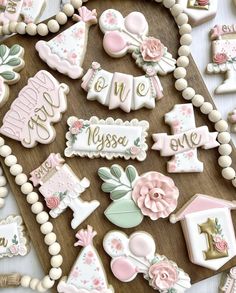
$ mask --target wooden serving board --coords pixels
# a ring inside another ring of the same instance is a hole
[[[15,35],[3,43],[9,46],[17,43],[25,48],[25,57],[26,65],[21,74],[21,79],[19,83],[11,87],[10,101],[0,110],[0,121],[8,110],[12,102],[16,98],[18,93],[27,83],[28,78],[34,76],[39,70],[44,69],[48,70],[61,82],[68,84],[70,88],[70,93],[68,97],[68,110],[63,116],[62,121],[55,125],[57,135],[55,141],[49,145],[39,145],[32,149],[26,149],[18,142],[9,139],[5,140],[12,148],[27,175],[41,164],[48,156],[52,152],[63,154],[65,147],[65,134],[67,130],[66,122],[69,116],[73,115],[87,119],[94,115],[104,118],[110,116],[128,121],[136,117],[140,120],[147,119],[150,123],[150,128],[148,142],[150,148],[147,159],[143,162],[118,160],[109,161],[102,159],[73,158],[65,160],[80,178],[85,176],[91,180],[91,188],[81,196],[83,200],[98,199],[102,204],[80,227],[84,227],[88,224],[92,225],[99,235],[95,238],[95,244],[104,263],[109,281],[118,293],[133,292],[154,292],[140,274],[133,282],[127,284],[119,282],[111,273],[109,267],[110,258],[104,252],[102,246],[102,240],[106,232],[117,228],[104,217],[103,212],[111,202],[108,195],[103,193],[100,188],[102,183],[97,174],[98,168],[102,166],[110,166],[116,162],[124,167],[132,163],[141,174],[148,171],[158,171],[167,175],[166,164],[169,159],[160,157],[159,152],[151,150],[152,143],[151,134],[159,132],[166,132],[170,134],[170,128],[164,124],[164,114],[170,111],[175,104],[185,103],[180,93],[175,90],[173,73],[161,78],[164,89],[165,97],[157,103],[155,110],[141,110],[127,114],[120,110],[110,111],[96,102],[90,102],[86,100],[86,94],[80,87],[81,81],[68,78],[50,69],[39,57],[34,47],[39,38]],[[204,173],[194,174],[176,174],[170,175],[180,190],[180,195],[178,209],[197,192],[229,200],[233,200],[235,196],[235,190],[232,185],[221,177],[221,170],[217,163],[219,152],[215,149],[207,151],[198,151],[199,159],[205,163]],[[94,1],[90,0],[86,5],[90,8],[97,8],[98,16],[106,9],[111,8],[118,9],[125,15],[132,11],[142,11],[146,16],[150,25],[150,35],[160,38],[176,58],[179,45],[179,36],[176,24],[168,10],[154,2],[141,0],[112,0]],[[188,258],[186,246],[179,222],[173,226],[166,218],[154,222],[146,217],[142,224],[135,229],[123,230],[129,234],[140,229],[149,232],[155,237],[158,253],[163,254],[174,261],[190,275],[193,283],[214,275],[214,272],[191,263]],[[128,55],[121,59],[112,59],[104,51],[102,45],[103,35],[97,25],[90,29],[88,49],[84,65],[86,71],[90,66],[92,61],[97,61],[101,63],[103,68],[112,72],[119,71],[137,76],[144,73],[137,68],[132,57]],[[50,268],[50,258],[41,233],[24,195],[22,195],[8,169],[4,166],[5,171],[34,245],[46,274]],[[70,223],[72,216],[72,212],[68,210],[52,222],[62,248],[62,254],[64,258],[63,268],[63,275],[68,275],[71,268],[80,250],[73,247],[76,231],[71,230]],[[190,65],[188,69],[188,82],[198,93],[203,95],[207,101],[213,102],[195,64],[190,57]],[[195,112],[197,126],[207,125],[213,131],[213,126],[206,117],[197,110]],[[235,257],[220,270],[222,271],[236,265]],[[235,169],[236,153],[234,148],[233,156]],[[236,213],[233,213],[234,224],[236,224]],[[53,36],[48,36],[48,40]]]

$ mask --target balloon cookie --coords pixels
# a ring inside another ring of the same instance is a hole
[[[235,133],[236,133],[236,109],[233,110],[233,111],[229,113],[228,118],[228,120],[231,125],[231,131]]]
[[[9,85],[15,84],[16,83],[20,80],[20,76],[18,72],[24,67],[25,63],[23,59],[22,59],[24,55],[24,49],[20,46],[16,44],[9,48],[5,45],[4,44],[0,45],[0,108],[2,107],[7,100],[9,96]]]
[[[96,62],[93,62],[91,67],[83,78],[82,88],[88,92],[87,99],[92,101],[96,100],[103,105],[108,107],[111,110],[119,108],[128,113],[132,110],[137,110],[142,108],[155,109],[155,101],[163,97],[163,89],[159,79],[152,70],[151,67],[145,76],[134,77],[131,75],[115,72],[114,74],[102,69],[100,64]]]
[[[193,106],[192,104],[181,104],[179,105],[175,105],[173,110],[165,115],[165,122],[171,127],[173,135],[169,136],[164,133],[153,134],[153,139],[155,143],[151,149],[160,151],[161,156],[173,156],[172,160],[168,162],[167,168],[169,173],[203,172],[203,163],[198,160],[197,153],[197,148],[201,147],[204,149],[210,149],[218,146],[220,144],[216,141],[218,133],[216,132],[211,133],[206,125],[204,126],[196,128]]]
[[[20,141],[25,148],[33,148],[37,143],[48,144],[54,140],[56,136],[55,130],[52,124],[60,121],[63,113],[67,110],[67,98],[66,96],[69,92],[69,88],[65,83],[60,84],[48,71],[40,70],[34,77],[29,79],[28,84],[20,91],[18,96],[13,102],[9,111],[8,111],[3,119],[3,124],[0,129],[0,133],[15,140]]]
[[[160,40],[153,37],[148,37],[149,26],[145,17],[141,12],[133,12],[124,18],[119,11],[113,9],[109,9],[104,11],[99,20],[100,28],[105,35],[103,41],[103,46],[106,52],[111,56],[117,58],[122,57],[128,53],[132,53],[133,58],[136,60],[136,64],[146,72],[151,67],[156,74],[165,75],[170,72],[174,71],[175,67],[176,61],[168,51],[166,47],[162,44]]]
[[[98,175],[104,182],[101,189],[106,193],[110,193],[110,197],[113,202],[106,210],[104,213],[108,220],[117,226],[123,228],[131,228],[139,225],[145,216],[149,217],[152,220],[157,220],[160,218],[165,218],[176,209],[179,195],[179,191],[172,179],[158,172],[149,172],[139,176],[138,173],[134,166],[131,165],[127,166],[125,170],[119,165],[112,165],[111,168],[103,167],[98,170]]]
[[[152,236],[145,232],[138,232],[131,234],[129,238],[125,233],[118,231],[111,231],[113,232],[108,232],[103,241],[103,247],[107,254],[112,258],[111,265],[111,269],[115,277],[122,282],[132,282],[140,272],[148,282],[151,287],[161,293],[173,292],[178,293],[185,292],[191,285],[189,276],[172,261],[171,261],[164,256],[156,254],[156,247],[155,242]]]
[[[212,270],[218,270],[236,255],[236,243],[234,229],[230,211],[236,209],[236,205],[235,201],[229,201],[201,194],[197,194],[189,201],[175,214],[171,215],[170,222],[174,224],[180,220],[182,227],[188,249],[190,259],[193,263]]]
[[[90,26],[97,23],[97,15],[96,10],[90,11],[84,6],[78,9],[79,15],[74,14],[73,20],[78,22],[48,42],[44,41],[39,41],[36,45],[36,49],[40,55],[41,59],[47,63],[49,67],[58,71],[63,74],[67,75],[73,79],[78,79],[83,75],[83,71],[82,66],[84,59],[87,47],[88,33]]]
[[[73,212],[73,219],[71,223],[72,228],[75,229],[87,218],[95,211],[100,204],[97,200],[89,202],[84,202],[79,198],[82,193],[90,186],[90,182],[86,177],[80,180],[68,165],[64,163],[64,159],[58,154],[52,153],[42,165],[35,170],[31,172],[31,176],[30,180],[32,181],[34,186],[40,185],[39,190],[44,197],[47,206],[50,210],[51,217],[56,218],[61,214],[69,207]]]
[[[77,241],[74,246],[79,246],[83,247],[72,269],[68,278],[64,277],[59,283],[57,289],[59,293],[114,293],[114,290],[112,286],[108,284],[107,278],[102,262],[96,249],[93,245],[93,239],[97,234],[90,225],[86,230],[82,229],[76,235]]]

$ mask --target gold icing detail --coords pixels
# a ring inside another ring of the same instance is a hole
[[[121,102],[124,102],[127,98],[130,92],[130,91],[129,89],[125,95],[125,90],[126,86],[123,82],[121,83],[115,82],[115,86],[114,93],[116,96],[119,96]]]
[[[179,151],[179,148],[183,148],[183,150],[186,146],[190,149],[194,149],[199,145],[200,145],[202,138],[202,136],[197,134],[196,132],[193,132],[189,134],[182,134],[184,135],[180,138],[176,139],[171,139],[170,142],[170,148],[175,152]]]
[[[17,2],[19,2],[22,0],[8,0],[6,8],[6,11],[13,14],[17,12],[16,11]]]
[[[94,90],[97,92],[100,92],[104,89],[108,87],[108,84],[107,86],[106,81],[104,77],[100,76],[96,82],[94,86]]]
[[[0,237],[0,248],[2,246],[3,247],[7,247],[8,243],[8,240],[6,238],[2,237],[1,239]]]
[[[197,0],[188,0],[187,8],[197,9],[202,10],[209,10],[210,5],[209,4],[207,5],[201,6],[203,5],[199,5]]]
[[[146,88],[145,84],[143,83],[139,83],[137,87],[136,92],[138,96],[143,97],[147,95],[149,91],[149,87],[146,92],[144,92]]]

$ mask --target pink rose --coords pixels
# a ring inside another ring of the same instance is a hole
[[[236,110],[234,110],[234,111],[230,113],[228,119],[230,123],[236,123]]]
[[[134,146],[130,148],[130,153],[133,155],[138,155],[140,152],[141,151],[139,147],[135,146]]]
[[[149,270],[149,276],[151,280],[151,284],[154,289],[159,290],[167,290],[171,288],[175,285],[178,280],[178,273],[176,269],[172,264],[167,261],[162,261],[160,262],[152,265]]]
[[[80,132],[83,127],[83,122],[78,120],[74,122],[70,128],[70,130],[71,134],[75,135],[79,133],[80,133]]]
[[[198,5],[203,6],[205,6],[209,4],[209,0],[198,0]]]
[[[213,62],[215,62],[217,64],[222,64],[227,62],[228,58],[226,54],[224,53],[217,53],[213,58]]]
[[[10,247],[9,248],[10,251],[13,255],[18,253],[19,249],[17,245],[13,245]]]
[[[214,243],[214,245],[217,251],[222,252],[226,251],[227,249],[228,251],[228,244],[221,236],[217,235],[218,236],[213,237]]]
[[[152,220],[156,220],[159,218],[164,218],[168,217],[170,213],[174,211],[177,205],[177,201],[179,196],[179,190],[175,185],[173,180],[169,177],[157,172],[149,172],[140,177],[136,182],[133,189],[132,193],[132,197],[135,202],[141,210],[144,215],[149,216]]]
[[[156,62],[160,61],[164,54],[165,47],[164,46],[159,39],[153,38],[154,37],[150,37],[146,39],[143,42],[140,47],[140,51],[142,55],[144,61],[151,62]]]
[[[52,197],[45,198],[46,204],[49,209],[54,209],[58,207],[60,203],[60,201],[59,197],[55,196],[50,196]]]

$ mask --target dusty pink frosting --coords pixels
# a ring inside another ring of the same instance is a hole
[[[164,54],[164,50],[165,50],[164,46],[159,39],[153,38],[154,37],[149,37],[144,40],[140,47],[140,51],[144,60],[144,61],[151,62],[156,62],[160,61]]]
[[[135,183],[132,193],[132,197],[140,209],[144,216],[149,216],[152,220],[156,220],[159,218],[164,218],[168,217],[170,213],[174,211],[177,206],[177,203],[179,195],[179,190],[175,185],[173,180],[169,177],[157,172],[149,172],[140,177]]]
[[[218,250],[219,252],[223,252],[227,250],[228,248],[228,243],[220,236],[215,236],[214,238],[213,236],[214,244],[214,245],[217,251]]]
[[[151,284],[154,289],[161,290],[167,290],[171,288],[175,285],[178,280],[178,273],[175,267],[170,263],[166,261],[162,261],[160,262],[152,265],[149,270],[149,276],[151,280]]]
[[[205,6],[209,4],[209,0],[198,0],[198,4],[201,6]]]
[[[45,198],[46,204],[48,208],[53,209],[57,208],[60,203],[60,198],[57,196],[50,196],[52,197],[47,197]]]
[[[217,64],[223,64],[227,62],[228,58],[226,54],[224,53],[218,53],[213,57],[213,61]]]

